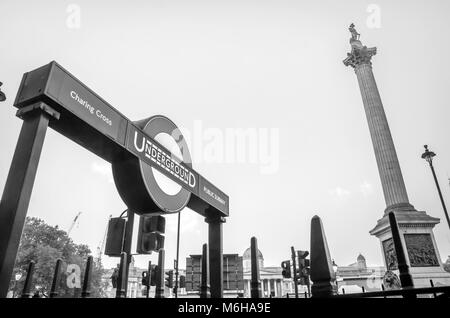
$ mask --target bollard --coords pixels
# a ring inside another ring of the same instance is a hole
[[[155,298],[164,298],[164,293],[165,279],[164,274],[165,276],[164,267],[165,250],[161,249],[159,250],[158,259],[158,265],[156,269],[156,281]]]
[[[365,294],[365,290],[364,286],[361,286],[363,294],[364,292]]]
[[[383,284],[381,284],[381,288],[384,293],[385,289],[385,288]],[[384,298],[387,298],[385,295]]]
[[[58,294],[57,290],[60,279],[60,274],[61,274],[60,270],[62,261],[61,259],[57,259],[56,263],[55,268],[53,279],[49,296],[50,298],[54,298],[58,296]]]
[[[90,290],[91,277],[92,269],[92,265],[93,257],[91,256],[89,256],[87,260],[87,261],[84,278],[83,287],[81,295],[82,298],[86,298],[90,296],[91,291]]]
[[[211,297],[210,292],[209,271],[209,255],[208,246],[207,244],[203,244],[202,256],[201,261],[201,281],[200,294],[200,298],[209,298]]]
[[[337,294],[336,275],[333,269],[331,258],[324,230],[321,219],[317,215],[312,218],[311,223],[310,257],[310,262],[311,272],[310,276],[313,283],[311,289],[312,297],[330,297]]]
[[[126,266],[127,258],[127,253],[122,251],[121,255],[119,268],[119,272],[117,280],[116,298],[126,298],[126,293],[127,277],[126,270],[127,264]]]
[[[305,300],[307,297],[308,299],[308,294],[305,290],[304,295]]]
[[[35,265],[35,263],[32,259],[32,261],[30,261],[27,272],[27,274],[21,297],[22,298],[30,298],[31,296],[31,291],[30,293],[32,283]]]
[[[256,237],[252,237],[251,240],[251,298],[261,298],[260,279],[260,272],[258,258],[258,252],[257,241]]]
[[[389,219],[395,251],[397,258],[398,267],[400,275],[399,276],[402,288],[413,288],[414,286],[413,282],[406,259],[403,247],[397,222],[396,217],[394,212],[389,212]],[[416,298],[416,294],[407,294],[402,297],[407,297]]]
[[[343,287],[342,290],[343,295],[345,295],[345,289]]]

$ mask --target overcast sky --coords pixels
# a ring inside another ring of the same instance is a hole
[[[352,263],[361,252],[370,264],[383,264],[379,240],[368,233],[383,214],[385,204],[356,75],[341,63],[350,49],[348,25],[354,22],[364,44],[378,47],[378,53],[373,59],[374,72],[393,136],[411,203],[418,209],[441,219],[434,232],[443,261],[450,255],[450,234],[429,168],[420,157],[426,142],[436,154],[435,165],[446,203],[450,204],[449,175],[450,171],[449,108],[450,61],[447,57],[450,47],[450,2],[446,1],[230,1],[173,1],[169,0],[121,2],[105,1],[35,1],[3,0],[0,4],[0,79],[8,99],[0,106],[0,191],[4,186],[22,122],[11,107],[23,73],[55,60],[130,119],[137,120],[158,114],[166,115],[185,131],[189,142],[199,144],[201,149],[191,149],[194,168],[230,196],[230,216],[224,226],[224,253],[242,253],[250,244],[250,237],[256,236],[267,265],[277,266],[290,256],[290,246],[309,250],[310,220],[316,214],[322,218],[332,256],[340,266]],[[67,230],[78,211],[82,211],[78,226],[70,233],[76,243],[87,243],[94,252],[102,240],[109,215],[118,216],[125,208],[113,183],[110,164],[50,129],[47,134],[28,213]],[[219,163],[204,158],[200,143],[193,132],[200,123],[204,130],[224,132],[250,128],[256,131],[272,131],[274,136],[272,159],[277,159],[278,169],[264,174],[262,161]],[[186,255],[200,253],[202,244],[207,242],[207,224],[195,212],[185,209],[182,213],[180,261],[184,269]],[[177,215],[169,215],[166,229],[166,265],[171,268],[175,256]],[[137,265],[144,266],[149,259],[156,262],[156,255],[136,257]],[[105,267],[115,266],[119,259],[104,257]]]

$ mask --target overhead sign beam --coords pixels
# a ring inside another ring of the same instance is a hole
[[[189,166],[172,155],[170,151],[148,135],[136,125],[57,63],[54,61],[30,72],[24,74],[14,105],[20,109],[38,102],[44,102],[60,113],[60,119],[48,122],[50,127],[111,163],[115,160],[132,155],[159,171],[191,193],[191,197],[188,203],[188,207],[205,216],[214,215],[225,217],[229,215],[229,199],[226,194]]]

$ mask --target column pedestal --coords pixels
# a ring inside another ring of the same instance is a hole
[[[411,210],[413,211],[399,211],[395,213],[397,220],[402,243],[415,287],[431,287],[430,282],[431,278],[435,286],[444,285],[450,285],[450,274],[444,270],[441,258],[436,243],[433,232],[434,226],[439,223],[439,219],[432,217],[421,211]],[[387,270],[392,270],[398,275],[399,273],[397,268],[396,259],[388,216],[386,215],[378,221],[376,226],[369,233],[375,236],[379,239],[383,255],[383,260]]]

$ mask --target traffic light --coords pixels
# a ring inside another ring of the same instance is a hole
[[[148,272],[149,271],[143,271],[142,274],[142,287],[145,287],[142,290],[142,295],[148,297],[148,293],[150,285],[150,278]]]
[[[298,259],[299,263],[298,276],[300,279],[300,284],[305,285],[309,285],[310,265],[310,260],[305,258],[309,255],[309,251],[297,251]]]
[[[167,277],[165,277],[165,286],[167,286],[169,288],[173,288],[173,270],[168,270],[170,271],[165,272],[165,275],[167,275]]]
[[[120,257],[122,250],[123,241],[126,224],[126,219],[118,217],[116,218],[111,218],[109,221],[104,254],[110,256]]]
[[[303,266],[302,272],[303,276],[308,277],[309,277],[310,273],[310,260],[308,259],[304,259],[304,268]]]
[[[152,251],[158,251],[164,247],[164,236],[162,235],[165,231],[165,218],[162,216],[149,216],[142,215],[140,218],[138,235],[137,246],[137,254],[151,254]]]
[[[156,279],[158,267],[157,265],[151,265],[150,283],[150,286],[156,286]]]
[[[183,275],[181,275],[180,278],[180,288],[185,288],[186,286],[186,277]]]
[[[290,261],[283,261],[281,264],[282,270],[282,274],[283,278],[291,278],[291,268]]]
[[[143,271],[142,274],[142,285],[144,286],[148,286],[149,282],[149,280],[148,271]]]

